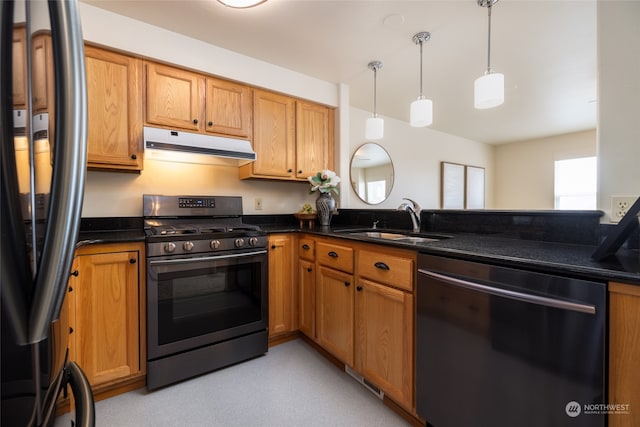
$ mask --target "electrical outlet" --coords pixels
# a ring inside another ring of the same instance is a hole
[[[262,198],[258,198],[260,197],[254,199],[254,206],[255,210],[262,210],[263,208],[263,203]]]
[[[611,221],[616,223],[620,221],[626,214],[628,210],[633,204],[636,200],[638,196],[612,196]]]

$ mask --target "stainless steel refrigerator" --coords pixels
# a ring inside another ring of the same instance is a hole
[[[77,425],[94,425],[94,404],[89,383],[79,367],[68,359],[68,329],[60,326],[59,316],[64,300],[80,222],[85,180],[87,121],[83,42],[77,1],[23,1],[3,0],[0,4],[0,75],[1,235],[0,263],[1,275],[1,426],[44,426],[53,424],[56,402],[61,393],[72,392]]]

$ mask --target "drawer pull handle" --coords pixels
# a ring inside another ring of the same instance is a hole
[[[332,257],[333,258],[338,258],[338,254],[336,252],[332,251],[330,251],[329,253],[328,251],[328,256]]]
[[[310,249],[310,246],[307,244],[303,244],[302,247],[303,249],[308,250]]]
[[[344,283],[345,287],[349,287],[350,286],[350,282],[349,281],[345,281]]]
[[[390,270],[390,268],[386,263],[382,262],[376,262],[374,265],[376,268],[384,270]]]
[[[71,274],[73,276],[77,277],[79,276],[79,272],[78,270],[74,270]]]

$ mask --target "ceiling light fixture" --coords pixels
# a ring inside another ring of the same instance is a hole
[[[368,64],[368,68],[374,71],[374,100],[373,117],[366,119],[365,135],[365,139],[370,140],[377,140],[382,138],[384,134],[384,122],[382,118],[378,117],[376,111],[377,95],[376,91],[377,81],[377,72],[383,65],[381,61],[373,61]]]
[[[233,8],[250,8],[258,5],[267,1],[268,0],[217,0],[221,3],[226,6]]]
[[[491,39],[491,12],[492,6],[499,0],[477,0],[478,5],[482,7],[487,7],[488,13],[488,40],[487,63],[487,68],[484,75],[476,79],[474,85],[474,106],[478,109],[486,109],[495,107],[504,103],[504,75],[501,73],[492,73],[490,65]]]
[[[420,90],[418,98],[410,104],[410,124],[414,127],[423,127],[431,125],[433,120],[433,104],[431,100],[424,97],[423,92],[423,86],[422,82],[423,78],[423,44],[431,38],[430,32],[420,32],[415,34],[412,39],[414,43],[419,44],[420,48]]]

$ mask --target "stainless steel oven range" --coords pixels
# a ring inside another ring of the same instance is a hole
[[[268,299],[267,236],[258,226],[242,223],[242,198],[226,196],[175,196],[143,195],[143,203],[147,258],[147,388],[154,389],[267,353]]]

